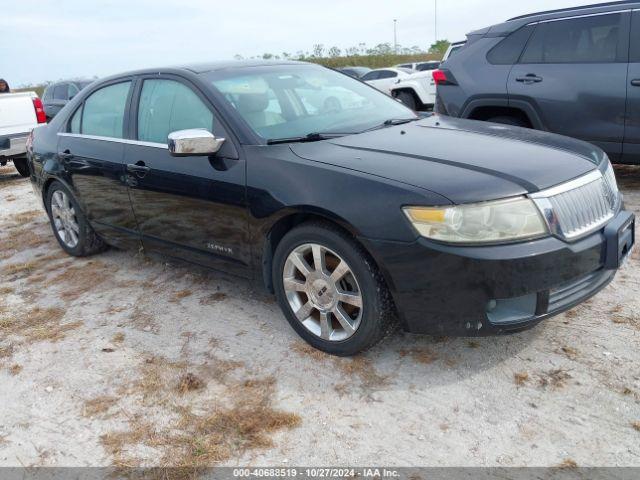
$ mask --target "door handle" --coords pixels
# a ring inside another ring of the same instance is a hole
[[[636,87],[640,87],[640,79],[635,79],[631,80],[631,85]]]
[[[532,83],[539,83],[543,81],[543,78],[538,76],[534,74],[527,74],[526,76],[522,77],[517,77],[516,80],[517,82],[529,84]]]
[[[144,161],[139,161],[134,164],[128,164],[126,168],[129,173],[135,173],[138,178],[142,178],[149,172],[151,168],[147,166]]]

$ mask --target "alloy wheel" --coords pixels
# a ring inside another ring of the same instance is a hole
[[[78,244],[80,230],[75,210],[67,194],[60,190],[56,190],[51,197],[51,210],[54,226],[61,241],[69,248],[75,248]]]
[[[354,273],[346,261],[333,251],[321,245],[308,243],[298,246],[287,257],[283,271],[283,284],[287,300],[296,318],[307,330],[326,341],[343,341],[354,335],[361,323],[363,310],[363,297]]]

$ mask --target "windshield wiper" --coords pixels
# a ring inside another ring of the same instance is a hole
[[[303,136],[286,138],[272,139],[267,140],[267,145],[283,144],[288,143],[293,143],[312,142],[330,139],[340,137],[346,135],[342,133],[324,133],[314,132]]]
[[[394,126],[409,123],[415,121],[420,120],[420,117],[416,117],[414,118],[403,118],[389,119],[384,121],[383,123],[367,129],[360,133],[363,133],[380,129],[390,126]]]

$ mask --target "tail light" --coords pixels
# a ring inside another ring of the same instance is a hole
[[[453,76],[449,71],[437,69],[433,71],[433,78],[436,85],[457,85],[457,84]]]
[[[31,100],[33,100],[33,104],[35,111],[38,125],[39,124],[46,123],[46,115],[43,104],[40,98],[36,97],[35,97]]]

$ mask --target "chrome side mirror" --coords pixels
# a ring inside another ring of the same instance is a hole
[[[225,140],[224,138],[217,138],[211,133],[204,129],[190,129],[171,132],[168,136],[168,148],[171,155],[176,157],[185,156],[206,156],[213,155],[219,151]]]

